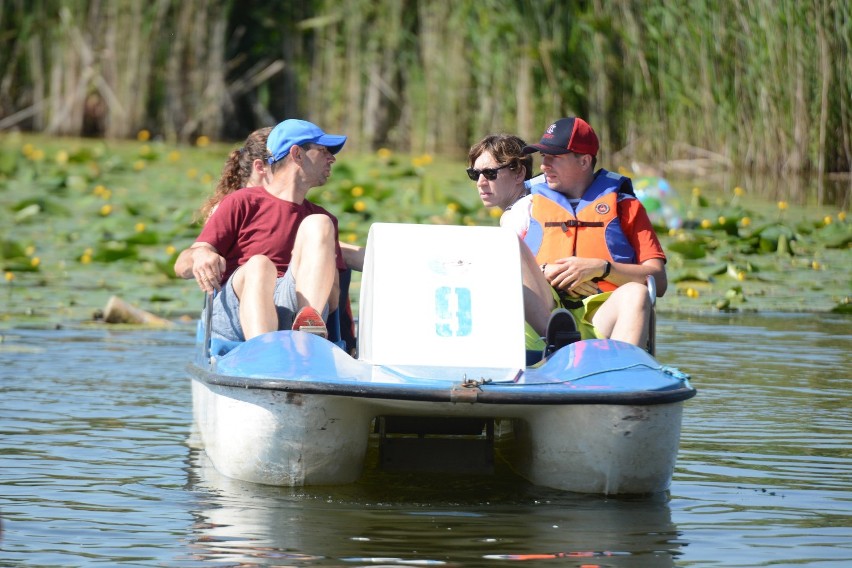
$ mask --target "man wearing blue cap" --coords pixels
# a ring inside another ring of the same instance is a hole
[[[267,139],[268,167],[263,168],[260,185],[233,192],[223,199],[192,247],[192,274],[207,293],[221,290],[214,300],[212,322],[214,336],[231,341],[243,341],[264,333],[287,328],[327,336],[324,318],[330,310],[336,310],[338,271],[347,269],[338,242],[338,222],[330,212],[306,199],[309,190],[327,183],[337,153],[344,145],[347,136],[327,134],[314,124],[302,120],[290,119],[277,124]]]

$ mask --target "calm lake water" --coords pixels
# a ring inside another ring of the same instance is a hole
[[[259,486],[230,480],[216,473],[192,441],[190,384],[184,368],[192,353],[193,331],[189,328],[173,331],[126,331],[103,328],[47,330],[14,329],[0,332],[0,566],[343,566],[852,566],[852,319],[840,316],[808,315],[688,317],[663,315],[658,325],[658,359],[691,374],[700,394],[686,404],[679,462],[670,493],[649,498],[620,499],[580,496],[532,486],[506,472],[487,477],[435,477],[370,473],[353,486],[291,489]]]

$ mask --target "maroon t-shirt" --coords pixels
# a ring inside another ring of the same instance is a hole
[[[336,217],[323,208],[306,200],[301,205],[277,198],[261,187],[252,187],[239,190],[225,197],[208,220],[196,242],[205,242],[213,246],[226,259],[226,269],[221,283],[225,283],[232,273],[254,255],[262,254],[270,258],[278,269],[278,277],[283,276],[290,262],[298,227],[307,216],[313,214],[324,214],[332,219],[335,229],[336,262],[338,270],[345,270],[346,266],[338,243],[338,223]]]

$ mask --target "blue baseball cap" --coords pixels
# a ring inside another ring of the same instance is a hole
[[[267,141],[267,149],[272,157],[267,158],[270,164],[277,162],[287,156],[292,146],[312,143],[324,146],[333,154],[338,153],[348,138],[342,135],[331,135],[327,134],[314,124],[307,121],[296,119],[288,119],[276,125],[269,135]]]

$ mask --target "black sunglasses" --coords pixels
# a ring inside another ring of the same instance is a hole
[[[487,168],[480,170],[472,168],[466,169],[468,177],[473,181],[477,181],[481,173],[484,176],[486,180],[492,181],[496,179],[498,174],[498,171],[511,165],[511,161],[496,168]]]

